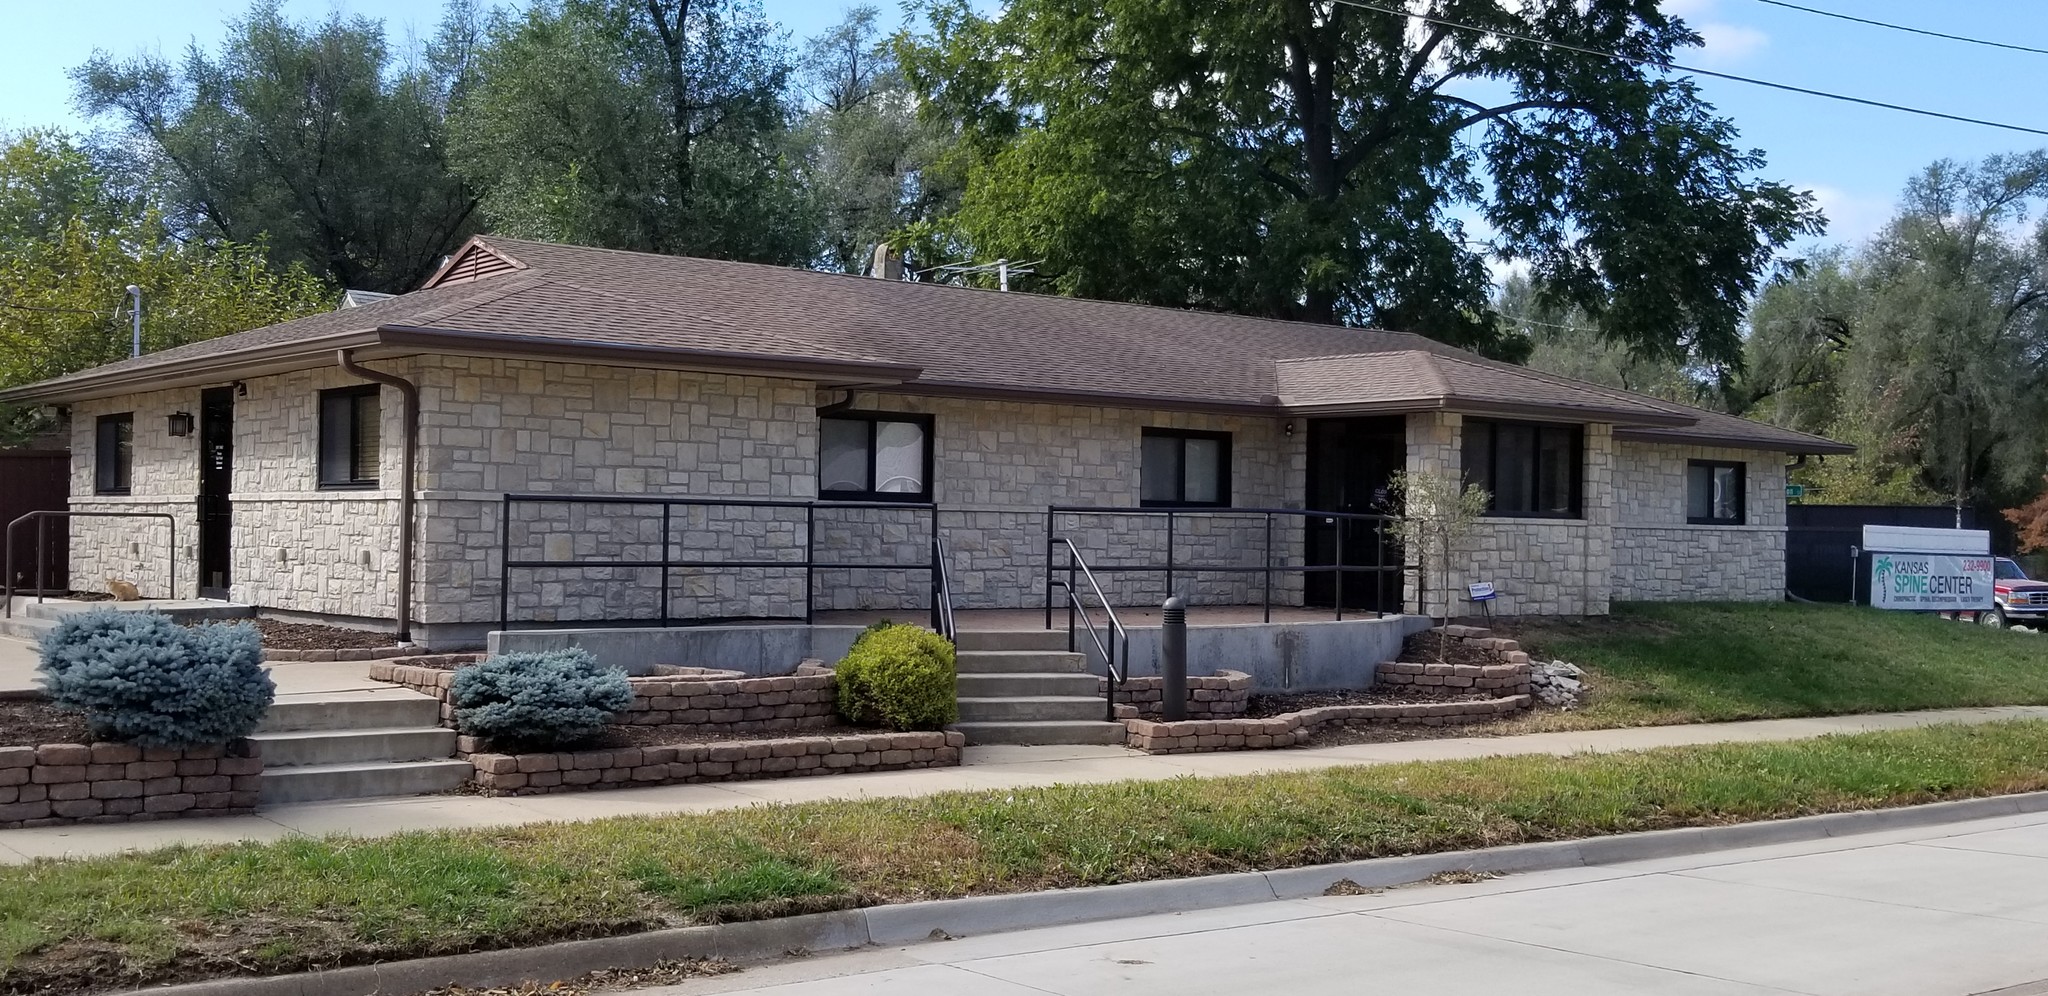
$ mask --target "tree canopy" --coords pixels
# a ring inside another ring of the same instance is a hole
[[[941,224],[979,257],[1042,258],[1046,282],[1063,293],[1317,321],[1381,325],[1484,348],[1499,341],[1489,302],[1488,252],[1525,263],[1545,299],[1583,311],[1606,335],[1645,355],[1739,366],[1743,312],[1777,250],[1820,223],[1807,195],[1751,176],[1764,164],[1691,86],[1653,67],[1700,37],[1649,0],[1444,0],[1428,22],[1327,0],[1269,0],[1221,5],[1193,0],[1012,0],[986,17],[966,0],[918,0],[927,29],[901,42],[904,66],[929,113],[961,129],[962,203]],[[1652,64],[1585,56],[1551,48],[1550,41],[1610,52]]]
[[[410,290],[431,274],[445,253],[475,230],[475,197],[448,165],[443,134],[451,83],[460,73],[460,49],[445,44],[432,48],[430,57],[401,65],[378,21],[332,14],[324,21],[301,24],[284,16],[277,0],[258,0],[246,16],[233,21],[217,54],[194,46],[176,63],[150,53],[119,59],[101,51],[73,73],[81,110],[114,124],[126,150],[140,158],[138,181],[161,190],[165,221],[181,238],[266,244],[279,264],[299,263],[339,286],[390,292]],[[450,28],[459,29],[469,8],[458,3]],[[460,42],[459,30],[441,41]]]

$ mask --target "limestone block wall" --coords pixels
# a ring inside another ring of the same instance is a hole
[[[377,489],[323,490],[318,485],[319,391],[363,383],[336,366],[245,380],[234,401],[230,598],[268,608],[384,620],[395,612],[399,448],[404,419],[395,392],[386,391],[380,407],[383,447]],[[197,597],[199,586],[197,495],[199,490],[200,432],[171,438],[166,418],[176,411],[200,418],[200,386],[83,402],[73,406],[72,510],[169,512],[177,518],[177,597]],[[167,596],[169,531],[157,520],[77,519],[70,525],[74,586],[101,589],[109,577],[134,581],[146,597]],[[95,428],[99,415],[133,412],[130,495],[95,495]],[[375,365],[405,375],[408,363],[388,360]]]
[[[940,507],[957,602],[964,608],[1033,607],[1043,602],[1047,505],[1139,506],[1142,434],[1146,426],[1231,433],[1231,504],[1242,507],[1301,507],[1306,460],[1305,434],[1286,436],[1282,419],[858,392],[854,408],[933,416],[934,499]],[[1108,517],[1061,515],[1056,534],[1073,538],[1094,568],[1164,562],[1168,542],[1165,517],[1128,515]],[[1253,567],[1263,563],[1265,532],[1263,516],[1184,515],[1175,523],[1175,561]],[[925,572],[865,571],[821,589],[820,607],[851,609],[925,605],[928,582]],[[893,537],[873,530],[828,534],[820,530],[821,549],[852,560],[922,559],[927,536],[916,530]],[[1262,581],[1253,575],[1182,573],[1175,578],[1177,593],[1199,604],[1236,604],[1257,600]],[[1098,576],[1110,598],[1121,604],[1155,604],[1167,597],[1164,574],[1108,571]],[[1273,538],[1276,562],[1299,562],[1301,543],[1299,519],[1278,521]],[[1276,601],[1299,603],[1301,582],[1298,576],[1276,579]],[[844,396],[830,391],[821,402]]]
[[[162,519],[76,518],[68,524],[50,523],[49,530],[69,529],[71,586],[79,590],[104,591],[110,578],[134,582],[145,597],[196,597],[198,435],[172,439],[167,432],[167,416],[180,410],[198,416],[197,390],[154,392],[81,403],[72,406],[70,510],[80,511],[167,513],[175,517],[177,587],[173,592],[168,575],[172,531]],[[96,424],[101,415],[133,413],[130,495],[95,495]],[[24,542],[33,531],[24,528]]]
[[[1613,546],[1612,583],[1615,598],[1626,600],[1777,600],[1784,592],[1786,542],[1785,457],[1769,452],[1622,439],[1617,445],[1616,521]],[[1687,467],[1692,460],[1730,461],[1744,464],[1746,522],[1741,525],[1694,525],[1686,523]]]
[[[647,495],[806,500],[816,495],[815,397],[810,384],[792,380],[518,360],[431,356],[422,361],[422,621],[431,624],[484,624],[498,620],[502,495],[507,492],[577,495]],[[660,506],[578,503],[516,507],[509,534],[513,559],[657,560],[665,534]],[[535,569],[516,573],[511,588],[513,618],[530,622],[661,617],[659,569],[624,567]],[[676,559],[800,562],[806,525],[801,508],[678,508],[670,513],[666,536]],[[678,569],[671,573],[670,613],[676,617],[791,617],[803,611],[802,571],[766,568]]]
[[[1491,581],[1501,595],[1492,607],[1497,615],[1567,615],[1606,614],[1611,599],[1611,545],[1615,512],[1615,459],[1611,425],[1593,424],[1584,427],[1583,504],[1579,519],[1488,517],[1454,550],[1450,559],[1449,610],[1452,615],[1470,614],[1476,608],[1465,598],[1466,586],[1471,582]],[[1410,416],[1407,466],[1411,473],[1462,474],[1463,416],[1452,412]],[[1410,611],[1444,614],[1446,589],[1440,576],[1433,569],[1420,577],[1411,570],[1408,581]],[[1409,564],[1417,563],[1417,551],[1407,551]]]

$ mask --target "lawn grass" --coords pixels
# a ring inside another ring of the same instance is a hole
[[[1518,638],[1537,660],[1560,658],[1589,669],[1593,696],[1586,709],[1568,713],[1542,711],[1504,726],[1503,732],[1685,723],[1978,706],[2048,704],[2048,636],[1999,631],[1926,615],[1847,606],[1776,603],[1624,603],[1602,619],[1507,622],[1498,628]]]
[[[1631,754],[1498,758],[1202,779],[954,793],[924,798],[830,802],[479,831],[417,832],[373,839],[333,838],[171,849],[143,854],[0,868],[0,991],[77,990],[236,973],[272,972],[889,902],[1157,879],[1683,826],[1729,823],[2048,788],[2048,722],[2019,721],[1977,726],[1946,726],[1789,742],[1668,749]]]

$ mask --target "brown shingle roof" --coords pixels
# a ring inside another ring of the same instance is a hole
[[[5,400],[61,399],[130,390],[135,379],[186,371],[220,373],[293,355],[308,363],[336,346],[377,346],[399,351],[508,352],[543,349],[596,362],[749,365],[837,383],[906,383],[906,390],[1269,412],[1440,407],[1602,421],[1679,431],[1702,413],[1695,410],[1491,360],[1415,335],[1069,298],[900,282],[760,265],[478,237],[423,289],[391,299],[184,346],[0,393]],[[1756,426],[1759,445],[1786,444],[1785,431]]]

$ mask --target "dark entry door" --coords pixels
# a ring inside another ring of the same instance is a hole
[[[200,426],[200,470],[198,520],[198,563],[201,597],[226,600],[230,583],[232,509],[230,499],[232,485],[234,393],[232,388],[215,388],[202,391]]]
[[[1320,419],[1308,421],[1307,507],[1319,512],[1383,513],[1391,476],[1406,465],[1405,419],[1397,417]],[[1305,581],[1308,605],[1329,607],[1337,605],[1340,572],[1343,608],[1399,612],[1403,604],[1402,552],[1376,521],[1311,516],[1308,525],[1308,563],[1312,566],[1337,565],[1344,570],[1311,572]]]

